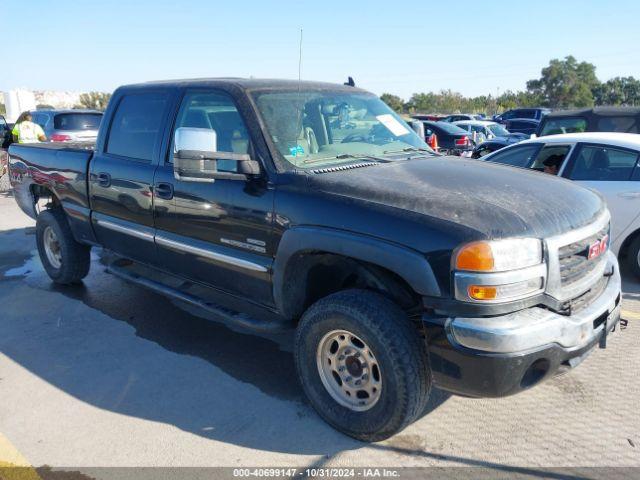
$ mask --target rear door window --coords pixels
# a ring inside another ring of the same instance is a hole
[[[65,113],[63,114],[57,114],[54,118],[54,129],[59,130],[95,130],[99,129],[100,123],[102,118],[102,114],[96,113]]]
[[[544,123],[544,125],[540,135],[549,135],[571,133],[576,133],[585,132],[587,128],[587,122],[584,118],[578,117],[572,117],[570,118],[548,118]]]
[[[509,111],[507,111],[500,115],[503,120],[513,119],[511,118],[516,118],[515,113],[515,111],[511,110]]]
[[[107,153],[149,162],[152,160],[155,146],[158,138],[169,96],[166,92],[150,92],[146,93],[125,95],[121,100],[114,115],[109,135],[107,147]]]
[[[541,147],[541,144],[532,144],[526,145],[519,146],[498,152],[487,159],[487,161],[524,168],[530,166],[533,162],[533,160]]]
[[[640,123],[637,117],[622,116],[618,117],[604,117],[599,119],[597,125],[598,131],[607,132],[638,133],[640,133]]]
[[[630,180],[635,167],[638,161],[638,152],[624,149],[610,148],[605,146],[593,145],[586,145],[581,147],[575,161],[569,178],[573,180],[594,181],[626,181]]]

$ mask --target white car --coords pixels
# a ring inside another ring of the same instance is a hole
[[[605,198],[611,213],[610,247],[615,254],[627,261],[636,275],[640,277],[640,164],[640,134],[593,132],[546,136],[524,141],[485,156],[480,160],[545,171],[545,163],[549,174],[557,166],[557,175],[577,182],[602,194]]]
[[[480,120],[484,117],[478,114],[453,114],[445,117],[438,121],[452,123],[457,121],[468,120]]]
[[[476,143],[481,143],[485,140],[497,137],[509,137],[510,133],[505,129],[503,125],[491,121],[475,120],[464,120],[460,121],[451,122],[455,125],[469,132],[473,138],[475,132]]]

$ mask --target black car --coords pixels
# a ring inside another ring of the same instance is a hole
[[[636,107],[594,107],[596,108],[567,110],[554,112],[548,115],[542,120],[536,133],[540,136],[556,134],[586,132],[603,132],[640,133],[640,108]]]
[[[551,112],[551,110],[547,108],[518,108],[514,109],[508,110],[501,114],[493,116],[493,121],[504,124],[506,121],[516,119],[524,119],[537,120],[539,121]]]
[[[505,147],[519,142],[528,139],[529,135],[518,133],[511,133],[507,136],[495,137],[495,138],[485,141],[475,147],[472,153],[472,158],[480,158]]]
[[[398,115],[373,94],[354,87],[311,82],[230,78],[157,82],[121,87],[113,93],[93,149],[82,143],[12,144],[8,168],[18,205],[36,221],[35,241],[45,273],[57,284],[77,284],[90,272],[92,248],[102,246],[104,265],[112,275],[105,282],[129,281],[203,311],[237,328],[294,333],[292,356],[302,389],[321,417],[344,433],[364,441],[382,441],[426,413],[431,386],[468,396],[493,397],[515,394],[576,365],[617,326],[621,285],[617,259],[607,248],[582,256],[595,241],[605,245],[611,217],[603,199],[592,191],[553,176],[476,160],[435,155]],[[237,351],[247,350],[244,362],[255,361],[243,335],[238,335]],[[284,367],[287,382],[294,382],[292,369]],[[230,395],[220,384],[220,396]]]
[[[434,134],[437,139],[438,150],[443,153],[454,155],[460,155],[464,152],[473,150],[474,145],[467,131],[455,125],[445,122],[424,121],[425,133],[425,139],[430,145],[434,145],[431,139]]]
[[[504,121],[503,123],[508,131],[512,133],[520,133],[529,136],[536,133],[538,129],[540,122],[539,120],[517,118]]]

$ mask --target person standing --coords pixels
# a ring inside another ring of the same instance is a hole
[[[28,112],[23,112],[18,119],[12,131],[12,134],[15,142],[20,143],[34,143],[43,142],[47,140],[43,130],[40,126],[32,121],[32,115]]]

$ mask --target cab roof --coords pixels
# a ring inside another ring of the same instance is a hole
[[[582,116],[631,116],[640,115],[640,107],[627,107],[605,106],[599,107],[553,111],[545,116],[548,118]]]
[[[170,87],[168,88],[234,86],[246,90],[296,90],[299,88],[303,89],[326,90],[335,90],[349,92],[367,92],[361,88],[345,85],[326,82],[320,82],[303,80],[301,81],[289,79],[266,79],[231,77],[221,77],[219,78],[206,78],[169,80],[153,81],[135,84],[124,85],[120,88]]]

